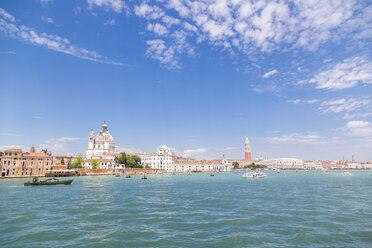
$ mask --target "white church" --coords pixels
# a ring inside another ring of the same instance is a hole
[[[116,149],[113,137],[111,135],[108,130],[106,122],[105,121],[99,133],[95,136],[93,128],[90,132],[89,139],[89,145],[87,150],[86,151],[86,159],[101,159],[105,158],[106,154],[115,153],[116,153]]]

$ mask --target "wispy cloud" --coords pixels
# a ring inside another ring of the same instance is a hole
[[[361,108],[364,106],[368,105],[371,101],[370,99],[361,99],[359,100],[354,98],[344,99],[346,98],[342,98],[338,99],[329,101],[324,101],[321,103],[319,108],[322,112],[327,113],[332,112],[336,113],[345,112],[351,112]]]
[[[24,149],[24,147],[19,145],[0,145],[0,150],[15,149]]]
[[[10,136],[17,137],[21,136],[21,134],[9,133],[0,133],[0,136]]]
[[[266,78],[267,78],[279,72],[275,69],[273,70],[272,70],[266,73],[261,77]]]
[[[237,147],[226,147],[222,150],[227,151],[232,150],[236,150],[240,148]]]
[[[111,19],[107,20],[104,24],[105,26],[109,25],[110,26],[115,25],[115,19]]]
[[[58,137],[60,138],[52,137],[47,138],[49,139],[44,140],[42,144],[40,144],[40,148],[43,149],[47,149],[53,153],[54,155],[58,154],[67,155],[72,155],[76,154],[76,150],[73,149],[73,142],[79,141],[86,140],[86,138],[80,137],[69,137],[66,136],[62,137]]]
[[[17,53],[13,51],[7,51],[6,53],[8,54],[15,55]]]
[[[370,122],[366,121],[350,121],[346,124],[346,128],[350,134],[357,136],[364,137],[372,137],[372,125]]]
[[[364,57],[356,56],[358,57],[354,57],[346,59],[342,62],[335,64],[330,68],[322,71],[313,77],[309,82],[310,83],[316,84],[316,88],[321,89],[340,90],[348,88],[355,87],[358,83],[367,84],[372,84],[372,62]]]
[[[50,17],[46,17],[42,16],[41,19],[41,20],[52,24],[53,22],[54,24],[54,20],[51,18]]]
[[[313,104],[319,102],[319,100],[317,99],[304,100],[300,99],[297,99],[293,100],[288,100],[286,101],[292,103],[296,105],[300,103]]]
[[[293,133],[291,134],[265,138],[266,142],[274,144],[301,144],[316,145],[332,143],[339,143],[340,141],[337,137],[331,138],[325,138],[315,133]]]
[[[83,59],[92,61],[100,63],[116,65],[123,66],[127,66],[127,64],[110,60],[94,51],[91,51],[81,47],[76,46],[71,44],[70,40],[56,35],[52,35],[44,33],[39,34],[33,29],[23,25],[18,25],[14,22],[15,18],[4,10],[0,8],[0,31],[3,35],[11,37],[18,40],[59,52]]]
[[[107,10],[113,10],[114,12],[121,13],[123,9],[129,10],[128,9],[128,8],[124,1],[120,0],[87,0],[89,9],[91,9],[95,6],[99,7],[103,7]]]
[[[163,29],[163,41],[166,48],[172,47],[174,40],[173,35],[177,32],[183,32],[188,39],[181,45],[186,47],[175,50],[171,60],[162,60],[170,52],[167,48],[160,51],[163,55],[150,58],[159,60],[162,64],[167,63],[179,64],[180,53],[187,53],[187,47],[193,47],[192,42],[199,44],[203,43],[224,51],[230,51],[233,55],[237,51],[247,54],[256,54],[260,52],[268,53],[276,51],[301,48],[302,49],[315,50],[322,44],[343,38],[351,40],[366,39],[371,39],[370,28],[371,20],[370,15],[372,7],[353,0],[345,0],[336,2],[324,1],[293,1],[289,2],[279,1],[189,1],[185,0],[157,1],[150,2],[146,0],[136,5],[134,11],[136,15],[146,20],[152,25],[156,25],[155,22],[168,28],[166,33]],[[148,38],[151,42],[157,38]],[[154,32],[155,37],[160,34]]]
[[[187,157],[190,157],[204,153],[209,149],[205,148],[197,148],[195,149],[188,149],[183,151],[183,155]]]

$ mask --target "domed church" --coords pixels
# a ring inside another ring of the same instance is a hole
[[[108,130],[108,128],[106,123],[105,121],[99,133],[94,137],[94,132],[93,128],[90,132],[89,139],[89,144],[88,148],[86,152],[86,159],[93,159],[91,158],[98,159],[103,158],[105,153],[112,153],[116,152],[116,149],[113,137],[111,135]]]

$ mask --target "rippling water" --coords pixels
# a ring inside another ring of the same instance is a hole
[[[107,176],[77,177],[71,186],[23,187],[24,179],[0,179],[0,247],[202,247],[372,247],[372,171],[352,171],[350,176],[344,176],[342,171],[331,171],[327,174],[317,171],[282,171],[281,173],[267,172],[268,177],[263,179],[242,179],[241,174],[227,173],[217,173],[214,177],[201,173],[190,176],[184,174],[170,175],[150,175],[147,181],[140,180],[140,175],[130,178]]]

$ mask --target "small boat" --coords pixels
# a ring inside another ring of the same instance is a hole
[[[172,175],[175,175],[177,173],[173,172],[172,171]]]
[[[190,177],[192,175],[191,171],[189,171],[188,174]]]
[[[211,171],[210,176],[214,176],[214,173],[212,172]]]
[[[266,176],[267,175],[259,171],[256,172],[248,172],[242,175],[243,178],[265,178]]]
[[[276,173],[280,173],[280,169],[276,169]]]
[[[344,171],[344,175],[349,175],[351,174],[347,171]]]
[[[296,174],[298,171],[298,169],[296,169]]]
[[[131,178],[131,177],[130,173],[126,173],[125,177],[127,178]]]
[[[147,178],[147,174],[145,173],[143,173],[141,179],[146,180]]]
[[[70,185],[72,183],[73,179],[67,180],[60,180],[56,178],[52,178],[45,180],[39,181],[37,177],[36,177],[30,182],[26,182],[25,181],[24,186],[34,186],[51,185],[59,185],[57,184]]]
[[[116,173],[115,176],[116,177],[120,177],[120,173]]]

